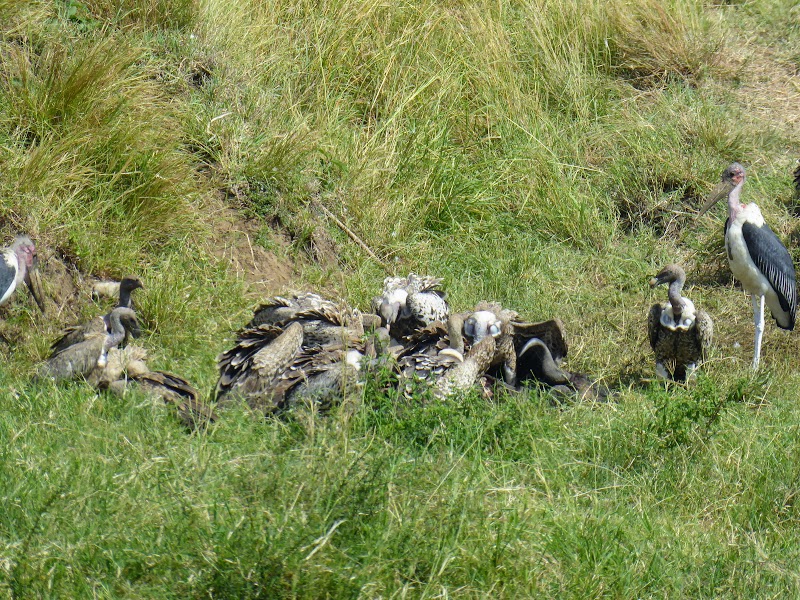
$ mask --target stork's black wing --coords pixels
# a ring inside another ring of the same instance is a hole
[[[2,297],[11,286],[16,278],[17,270],[14,264],[8,261],[4,255],[0,253],[0,297]]]
[[[777,236],[766,223],[759,227],[746,222],[742,226],[742,232],[750,256],[756,266],[764,275],[777,294],[781,307],[789,315],[789,323],[787,327],[780,326],[791,331],[794,327],[798,300],[795,269],[790,254]]]

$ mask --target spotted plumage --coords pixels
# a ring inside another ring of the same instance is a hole
[[[400,377],[400,386],[407,395],[411,395],[417,388],[427,388],[432,386],[451,368],[463,361],[463,341],[461,351],[453,352],[451,346],[457,345],[451,343],[451,338],[447,329],[441,322],[436,321],[412,334],[397,356],[397,365]]]
[[[671,264],[665,267],[650,282],[651,287],[669,283],[668,302],[663,304],[657,303],[652,306],[648,318],[648,333],[650,344],[656,359],[656,373],[661,378],[685,381],[707,357],[713,339],[713,321],[705,311],[696,309],[691,300],[682,296],[681,292],[685,281],[685,272],[679,265]]]
[[[436,321],[444,322],[449,314],[449,308],[444,292],[439,289],[442,282],[439,278],[418,275],[412,273],[407,277],[387,277],[384,281],[383,294],[373,301],[374,308],[382,319],[382,323],[395,339],[403,339],[411,335],[416,331]]]

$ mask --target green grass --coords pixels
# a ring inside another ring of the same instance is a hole
[[[28,232],[40,247],[51,311],[43,318],[22,293],[0,315],[0,388],[0,598],[250,598],[797,597],[799,434],[795,335],[767,325],[762,372],[753,376],[750,304],[730,277],[721,244],[722,208],[698,220],[693,215],[727,163],[737,159],[749,167],[745,201],[755,201],[799,260],[790,172],[800,151],[796,84],[800,47],[797,6],[789,0],[716,3],[692,1],[446,2],[254,2],[125,0],[36,2],[0,0],[0,235]],[[570,368],[599,377],[619,392],[609,405],[556,404],[540,389],[487,402],[472,394],[444,402],[408,402],[368,382],[358,404],[324,417],[300,412],[280,421],[260,421],[236,407],[206,432],[187,435],[168,408],[134,393],[123,401],[77,383],[60,386],[30,381],[60,328],[104,309],[56,276],[64,269],[70,281],[135,273],[146,283],[136,298],[152,366],[184,374],[206,395],[216,383],[215,359],[263,295],[280,292],[270,272],[242,274],[233,267],[261,257],[262,246],[293,267],[286,288],[319,290],[366,308],[386,275],[414,271],[442,276],[452,305],[460,310],[494,299],[534,320],[559,316],[568,326]],[[674,260],[690,274],[687,294],[716,320],[716,348],[700,379],[687,387],[655,383],[645,329],[647,309],[663,296],[647,287],[649,277]],[[383,268],[319,211],[315,201],[330,209],[390,267]],[[238,214],[241,248],[223,218]],[[331,243],[335,256],[319,259],[319,239]]]

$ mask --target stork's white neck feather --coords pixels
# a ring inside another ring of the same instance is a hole
[[[757,227],[762,227],[765,223],[763,216],[758,206],[754,203],[749,203],[747,204],[742,204],[736,214],[732,216],[732,221],[739,223],[747,222]]]

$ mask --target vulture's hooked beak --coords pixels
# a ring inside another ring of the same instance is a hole
[[[141,337],[142,331],[139,325],[137,320],[133,319],[129,324],[126,324],[126,328],[129,333],[131,337],[135,339]]]

